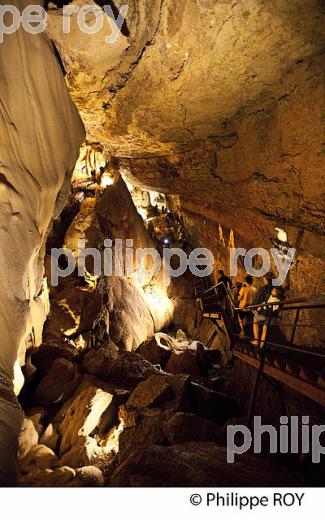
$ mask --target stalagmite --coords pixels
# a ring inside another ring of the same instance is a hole
[[[1,291],[0,314],[1,345],[0,350],[0,484],[9,485],[15,482],[15,459],[18,434],[21,426],[22,412],[14,395],[13,386],[14,366],[18,358],[23,363],[25,347],[31,336],[39,343],[40,333],[45,317],[44,306],[42,302],[44,242],[52,219],[62,208],[69,189],[70,178],[84,134],[82,123],[67,91],[61,71],[50,42],[44,34],[32,35],[21,28],[6,37],[0,47],[0,211],[0,283]],[[30,2],[19,0],[14,3],[21,12]]]

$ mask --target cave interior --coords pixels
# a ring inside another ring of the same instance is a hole
[[[46,3],[47,31],[34,35],[19,27],[0,42],[0,264],[0,322],[2,337],[0,352],[0,484],[4,486],[59,487],[319,486],[324,482],[325,460],[316,461],[302,445],[323,422],[325,401],[324,232],[325,4],[318,0],[128,0],[128,13],[113,42],[105,42],[125,2],[77,1]],[[229,464],[229,427],[239,425],[250,428],[258,416],[279,438],[287,423],[288,448],[271,453],[268,433],[261,435],[260,450],[253,445]],[[84,33],[78,25],[78,11],[86,5],[94,9],[84,16],[89,27],[108,5],[113,13],[96,33]],[[259,301],[249,295],[244,312],[240,301],[248,284],[255,295],[262,294],[289,258],[289,267],[279,287]],[[63,34],[64,8],[75,7],[69,18],[69,31]],[[189,258],[199,249],[202,258],[193,272]],[[231,273],[231,251],[244,250]],[[247,283],[248,267],[246,252],[252,252],[250,267],[256,275]],[[21,10],[32,2],[18,0],[13,3]],[[302,417],[309,416],[308,433],[302,429]],[[325,426],[317,438],[324,443]],[[263,312],[266,317],[259,326],[257,318]],[[259,274],[267,263],[266,277]],[[293,448],[295,433],[299,447]]]

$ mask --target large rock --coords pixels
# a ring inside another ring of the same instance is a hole
[[[162,339],[160,334],[155,334],[154,337],[145,342],[141,344],[137,351],[141,356],[154,365],[159,365],[164,368],[171,354],[172,350],[170,345]]]
[[[19,460],[19,468],[22,473],[28,473],[35,470],[44,469],[52,469],[58,467],[59,463],[59,460],[55,453],[48,447],[40,444],[36,444],[38,445],[33,446],[25,456],[25,457]]]
[[[199,343],[197,347],[196,355],[198,363],[202,371],[206,374],[208,373],[209,369],[221,361],[221,352],[218,350],[212,350],[205,348],[203,344]]]
[[[169,410],[178,411],[180,410],[187,411],[191,410],[192,405],[191,400],[191,380],[190,376],[182,374],[170,375],[166,375],[163,376],[172,389],[173,390],[173,394],[171,398],[162,403],[161,408],[164,410]]]
[[[95,386],[89,386],[76,395],[65,410],[64,418],[57,428],[61,436],[60,452],[62,455],[78,445],[83,444],[98,425],[102,416],[105,411],[113,402],[113,395]]]
[[[33,447],[38,444],[38,434],[35,428],[33,421],[29,418],[25,417],[23,421],[22,428],[19,437],[18,457],[21,459],[24,458],[31,449]]]
[[[197,376],[201,375],[201,370],[195,353],[190,350],[185,350],[181,351],[176,351],[172,352],[171,356],[165,367],[165,371],[175,374],[188,374],[193,376]]]
[[[75,487],[102,487],[104,484],[104,477],[102,472],[99,468],[92,466],[85,466],[76,470],[76,477],[74,480],[72,485]]]
[[[106,344],[97,349],[90,349],[85,355],[83,360],[83,364],[86,369],[89,373],[97,376],[105,380],[105,379],[109,378],[110,373],[117,359],[119,354],[119,350],[117,346],[112,341],[108,341]]]
[[[197,442],[202,441],[211,441],[215,442],[218,441],[220,434],[220,428],[213,422],[196,415],[182,412],[178,412],[169,419],[163,426],[163,430],[170,444],[176,444],[195,441]]]
[[[166,379],[158,375],[153,375],[144,381],[138,384],[127,401],[126,405],[130,407],[138,408],[155,407],[159,408],[161,404],[173,396],[173,391]]]
[[[51,303],[51,310],[47,321],[44,328],[44,342],[54,343],[62,341],[62,338],[82,333],[93,329],[93,325],[100,311],[101,305],[101,301],[98,293],[85,287],[69,287],[62,290]]]
[[[40,443],[48,447],[54,451],[58,448],[59,439],[59,435],[57,431],[55,429],[52,423],[49,423],[45,429],[40,439]]]
[[[53,364],[49,372],[41,381],[37,387],[34,397],[36,403],[45,407],[64,402],[69,397],[70,397],[78,386],[81,380],[81,374],[78,365],[65,359],[59,358]]]
[[[41,407],[35,407],[37,408],[32,408],[25,411],[26,416],[30,419],[31,419],[37,432],[40,438],[44,430],[44,424],[47,413],[46,409],[45,409]]]
[[[131,428],[140,424],[144,416],[151,416],[157,414],[157,409],[150,406],[154,404],[157,406],[158,402],[160,410],[174,412],[179,410],[190,411],[192,405],[191,384],[189,376],[181,375],[176,375],[162,374],[158,376],[152,376],[144,382],[139,384],[131,395],[129,400],[119,408],[119,419],[125,428]]]
[[[20,475],[18,481],[19,486],[28,487],[63,487],[68,486],[74,480],[76,473],[74,469],[67,466],[63,466],[53,470],[49,468],[45,469],[35,469],[24,475],[25,474]]]
[[[50,369],[54,362],[59,358],[63,358],[69,361],[74,361],[78,357],[79,353],[77,349],[73,346],[66,342],[59,341],[54,344],[43,344],[32,357],[33,363],[36,367],[38,371],[38,375],[40,373],[44,375],[48,373]]]
[[[227,449],[212,443],[197,442],[174,445],[170,447],[158,446],[139,447],[115,470],[110,480],[110,486],[127,487],[148,487],[152,486],[165,487],[234,487],[250,486],[254,487],[271,486],[276,482],[278,486],[295,486],[304,485],[305,481],[302,476],[289,473],[284,469],[263,459],[245,455],[239,455],[233,464],[227,464]]]
[[[114,277],[112,276],[106,286],[102,291],[106,292],[107,307],[107,311],[109,315],[109,333],[111,338],[121,350],[132,351],[154,334],[155,330],[153,319],[148,306],[140,289],[131,282],[125,278]]]
[[[141,355],[135,352],[122,352],[118,357],[109,374],[109,382],[130,388],[135,387],[140,382],[144,380],[151,375],[160,374],[160,370],[153,366],[150,362],[145,360]]]
[[[154,409],[148,413],[144,411],[138,415],[138,424],[131,428],[127,428],[123,430],[119,438],[119,454],[118,452],[119,461],[125,460],[129,456],[131,452],[138,448],[157,444],[166,444],[167,438],[163,426],[166,421],[170,418],[173,412],[169,410],[165,411],[162,411],[158,409]]]
[[[204,345],[209,346],[214,338],[218,335],[218,331],[219,331],[218,327],[209,319],[203,319],[196,331],[195,334],[196,339],[204,344]]]
[[[190,386],[192,409],[195,413],[209,419],[220,422],[227,420],[227,419],[235,417],[238,412],[235,400],[220,392],[217,392],[198,383],[192,382]]]

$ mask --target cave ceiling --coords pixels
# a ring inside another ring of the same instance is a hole
[[[102,143],[114,155],[120,157],[142,157],[150,155],[167,155],[192,146],[203,140],[228,138],[236,129],[236,118],[252,111],[259,99],[271,103],[287,93],[280,89],[284,78],[296,65],[320,54],[324,48],[324,2],[316,0],[248,0],[244,1],[218,0],[129,0],[125,2],[118,0],[114,6],[119,9],[124,3],[128,3],[127,28],[114,44],[104,43],[105,28],[98,34],[86,35],[77,29],[72,17],[72,32],[66,35],[61,34],[62,10],[52,8],[49,12],[49,33],[61,56],[71,94],[80,112],[87,129],[88,140]],[[80,6],[94,3],[88,0],[72,3]]]

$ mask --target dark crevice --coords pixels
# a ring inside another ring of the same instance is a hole
[[[118,18],[119,14],[119,10],[116,6],[114,2],[111,0],[95,0],[95,3],[101,7],[107,6],[111,7],[115,20]],[[121,28],[121,33],[127,38],[130,34],[126,19],[125,19]]]
[[[67,73],[64,66],[62,61],[61,56],[53,40],[51,40],[52,46],[53,44],[54,52],[54,53],[56,57],[61,69],[64,76],[66,76]]]

